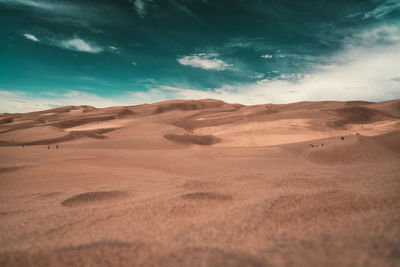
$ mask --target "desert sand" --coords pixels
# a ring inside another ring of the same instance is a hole
[[[96,108],[88,106],[70,106],[44,111],[21,114],[0,114],[0,266],[400,266],[400,100],[377,103],[359,101],[343,102],[303,102],[290,104],[247,106],[214,100],[181,101],[177,100],[126,107]]]

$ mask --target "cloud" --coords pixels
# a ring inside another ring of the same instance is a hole
[[[44,110],[67,105],[92,105],[98,107],[104,107],[122,105],[126,105],[130,103],[121,99],[115,100],[98,96],[97,95],[74,91],[70,91],[64,94],[54,95],[56,94],[50,93],[51,97],[35,97],[24,92],[0,90],[0,112],[7,112],[11,113],[22,112],[29,112],[33,111]]]
[[[46,1],[42,1],[24,0],[4,0],[0,3],[14,6],[23,6],[40,9],[53,11],[57,9],[57,7],[59,4],[50,3]]]
[[[99,53],[103,51],[104,49],[103,47],[99,46],[96,44],[90,43],[87,41],[78,38],[74,38],[72,39],[60,41],[56,41],[55,44],[60,47],[66,49],[73,50],[81,52],[94,53]]]
[[[400,2],[397,0],[386,0],[376,8],[366,13],[365,13],[363,18],[366,19],[370,18],[379,19],[384,17],[390,13],[397,10],[400,10]]]
[[[209,70],[214,70],[221,71],[233,65],[227,63],[222,60],[217,58],[219,54],[215,54],[197,53],[199,54],[195,54],[188,56],[178,57],[177,61],[181,64],[183,65],[190,66],[195,68],[199,68]]]
[[[149,2],[152,2],[152,0],[129,0],[129,2],[133,3],[134,6],[139,16],[142,18],[146,15],[147,11],[147,7]]]
[[[0,0],[0,6],[5,5],[25,13],[22,15],[32,17],[36,19],[44,20],[51,23],[58,23],[72,27],[84,27],[94,32],[102,31],[97,28],[99,25],[106,24],[116,23],[116,20],[105,20],[104,17],[114,13],[114,17],[120,15],[116,13],[112,5],[107,5],[103,4],[95,5],[88,3],[88,1],[78,1],[32,0]],[[119,21],[123,19],[122,17]]]
[[[28,39],[32,41],[37,42],[39,41],[39,39],[33,35],[29,34],[24,34],[23,36]]]
[[[395,44],[400,42],[400,27],[392,25],[381,25],[383,26],[376,27],[369,30],[356,33],[352,36],[345,39],[346,45],[348,47],[362,46],[365,47],[372,47],[382,45],[390,45]]]
[[[63,39],[63,40],[52,38],[43,38],[43,40],[40,40],[35,36],[31,34],[23,34],[24,37],[32,41],[37,42],[41,42],[48,45],[57,46],[61,48],[76,51],[90,53],[100,53],[106,50],[112,53],[119,54],[119,48],[112,46],[108,46],[105,48],[102,46],[92,42],[87,41],[77,37],[69,39]]]
[[[250,83],[226,84],[218,88],[201,91],[190,88],[176,86],[172,87],[167,85],[160,87],[160,94],[165,94],[165,90],[168,90],[167,97],[172,98],[192,99],[201,98],[215,98],[230,102],[246,104],[284,103],[308,100],[312,101],[329,100],[361,100],[380,101],[400,98],[400,80],[398,76],[400,69],[400,28],[393,26],[382,26],[355,34],[352,39],[347,39],[344,49],[330,58],[327,65],[315,66],[315,70],[312,74],[296,73],[285,73],[274,78],[262,78]]]
[[[256,79],[263,79],[265,76],[265,74],[261,73],[255,73],[255,74],[251,76],[251,78]]]
[[[119,48],[114,46],[107,46],[108,50],[113,53],[118,54],[120,53]]]
[[[272,57],[272,55],[266,54],[264,55],[262,55],[261,58],[267,59],[271,59]]]

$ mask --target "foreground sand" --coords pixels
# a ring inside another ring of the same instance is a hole
[[[0,120],[0,205],[0,266],[53,266],[57,265],[86,266],[134,265],[157,266],[395,266],[400,264],[400,101],[378,103],[352,102],[307,102],[285,105],[265,105],[248,107],[211,100],[198,101],[171,101],[149,105],[96,109],[89,107],[69,107],[30,114],[4,114]]]

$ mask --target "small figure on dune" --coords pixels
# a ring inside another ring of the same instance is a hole
[[[360,135],[357,131],[356,135]]]
[[[56,149],[60,148],[59,147],[57,143],[56,145]]]
[[[341,140],[344,140],[344,137],[342,135]]]
[[[324,147],[324,143],[322,143],[321,146]]]
[[[313,144],[309,144],[309,147],[314,147],[314,145]]]
[[[49,151],[50,148],[49,144],[47,148],[48,148]]]
[[[24,148],[24,145],[22,145],[22,148]]]

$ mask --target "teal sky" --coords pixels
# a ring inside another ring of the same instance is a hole
[[[306,100],[364,100],[377,101],[400,98],[400,0],[333,1],[317,0],[310,1],[268,0],[74,0],[0,0],[0,112],[22,112],[50,108],[62,105],[75,105],[84,104],[97,106],[128,105],[179,98],[184,99],[214,98],[246,104],[283,103]]]

